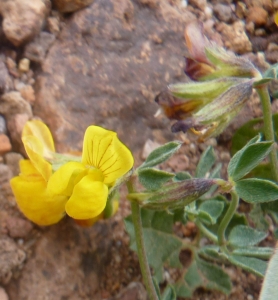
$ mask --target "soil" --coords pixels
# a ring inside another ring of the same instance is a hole
[[[153,118],[157,108],[154,97],[171,83],[187,80],[183,70],[183,55],[186,51],[183,35],[185,24],[196,18],[203,22],[206,35],[221,45],[238,54],[247,57],[263,71],[271,64],[278,62],[278,32],[272,16],[278,8],[277,0],[236,1],[228,0],[121,0],[69,1],[36,0],[30,8],[27,0],[20,3],[25,7],[19,14],[9,0],[0,0],[0,90],[0,275],[0,300],[118,300],[143,300],[147,299],[136,254],[129,247],[129,238],[124,227],[124,218],[130,214],[130,204],[125,198],[126,190],[122,187],[119,211],[112,219],[100,221],[90,228],[82,228],[67,216],[58,224],[47,227],[40,227],[27,220],[18,209],[8,181],[19,173],[18,162],[25,154],[20,137],[25,121],[39,117],[49,126],[53,134],[58,152],[81,152],[84,129],[92,123],[117,131],[120,138],[132,149],[137,167],[153,148],[168,141],[179,139],[184,141],[182,148],[174,157],[162,166],[165,171],[188,171],[193,175],[202,151],[209,145],[214,146],[218,160],[223,163],[223,177],[230,157],[231,138],[234,130],[251,118],[261,116],[260,103],[255,93],[234,122],[216,139],[210,139],[204,143],[198,143],[194,137],[181,134],[173,135],[170,131],[171,122],[164,117]],[[233,287],[231,294],[227,296],[215,291],[197,289],[191,299],[196,300],[257,300],[263,280],[232,266],[222,266],[232,279]],[[191,241],[196,233],[196,227],[177,224],[178,236]],[[164,270],[169,283],[178,275],[177,269],[169,273]],[[28,22],[20,20],[28,12]],[[277,104],[273,100],[273,110],[277,110]]]

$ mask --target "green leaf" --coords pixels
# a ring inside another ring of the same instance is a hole
[[[245,146],[246,142],[256,136],[260,133],[264,131],[264,127],[263,118],[257,118],[249,121],[239,128],[234,134],[232,139],[232,143],[231,152],[233,156],[234,154]],[[278,132],[278,115],[277,113],[272,115],[272,117],[275,134],[277,140]]]
[[[243,256],[234,255],[230,255],[229,257],[228,255],[228,260],[233,264],[240,267],[245,270],[254,274],[260,277],[263,277],[266,271],[267,267],[267,262],[256,258]]]
[[[260,203],[273,201],[278,199],[278,185],[275,183],[271,181],[262,179],[258,179],[254,178],[255,179],[244,179],[236,182],[235,188],[237,193],[241,199],[242,198],[245,201],[251,203]]]
[[[277,283],[278,273],[278,251],[275,251],[274,254],[270,260],[269,263],[266,273],[261,291],[260,298],[260,300],[277,300],[278,298],[278,287]]]
[[[189,172],[184,171],[176,173],[175,178],[174,176],[173,181],[181,181],[189,179],[193,178],[192,177]]]
[[[267,233],[260,231],[254,229],[247,226],[241,225],[237,225],[239,226],[234,227],[230,233],[229,236],[228,240],[229,244],[236,248],[240,247],[244,247],[253,246],[255,245],[266,238],[267,234]]]
[[[182,241],[178,237],[174,235],[172,230],[173,226],[173,215],[168,214],[165,212],[156,212],[143,209],[141,211],[144,240],[145,245],[149,264],[152,266],[154,272],[154,276],[159,283],[163,280],[163,265],[167,264],[174,267],[181,266],[179,259],[179,253],[181,249],[182,245]],[[130,237],[130,248],[137,252],[136,242],[135,241],[134,229],[132,221],[131,216],[130,216],[125,219],[125,223],[126,229]]]
[[[207,173],[208,173],[214,164],[216,160],[216,157],[213,149],[210,145],[202,154],[200,158],[199,162],[196,169],[196,173],[195,177],[198,178],[205,178]]]
[[[219,247],[215,245],[208,245],[204,246],[198,250],[198,255],[206,260],[212,261],[214,262],[221,263],[226,262],[226,259],[222,256],[219,254],[223,252],[221,252]]]
[[[273,65],[267,70],[265,72],[263,75],[263,78],[270,78],[277,79],[278,77],[278,63],[277,63]]]
[[[142,169],[138,169],[138,176],[139,180],[144,187],[149,190],[155,190],[159,189],[162,185],[174,177],[175,175],[171,173],[152,168],[146,168]]]
[[[177,141],[172,141],[174,142],[170,142],[162,146],[157,148],[149,154],[149,155],[145,161],[138,169],[147,168],[153,167],[167,160],[168,159],[181,147],[182,143],[183,142]]]
[[[172,286],[168,285],[164,291],[162,297],[162,299],[160,300],[175,300],[176,298],[176,294],[175,290]]]
[[[237,154],[232,158],[228,166],[228,171],[229,177],[230,177],[235,181],[239,180],[247,174],[254,168],[268,155],[271,150],[273,143],[271,142],[259,142],[254,144],[253,144],[243,148],[240,152],[241,156],[237,157],[236,158]]]
[[[215,224],[222,213],[225,205],[223,202],[216,200],[207,200],[202,203],[201,204],[198,209],[198,216],[204,223],[211,224]]]
[[[274,249],[269,247],[246,247],[244,248],[239,248],[235,249],[232,253],[234,255],[245,256],[249,257],[253,257],[266,260],[270,258],[273,253]]]
[[[262,208],[260,204],[254,204],[252,209],[250,213],[249,212],[249,216],[254,224],[256,229],[264,231],[267,231],[270,225],[268,221],[266,220],[264,210],[263,212]]]

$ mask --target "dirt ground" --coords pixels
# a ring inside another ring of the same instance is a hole
[[[201,153],[209,144],[215,147],[218,160],[223,163],[223,177],[229,160],[232,132],[247,120],[261,115],[259,100],[254,94],[238,117],[220,137],[198,144],[191,136],[173,135],[170,131],[170,121],[163,117],[153,118],[157,108],[154,97],[169,84],[186,80],[183,70],[183,56],[186,51],[183,35],[184,26],[192,20],[198,19],[203,22],[206,35],[221,45],[238,54],[247,57],[263,71],[269,64],[278,63],[278,31],[273,19],[274,12],[278,10],[278,0],[239,1],[227,0],[94,0],[81,1],[77,0],[0,0],[0,300],[147,300],[146,292],[143,286],[137,256],[129,248],[129,238],[124,228],[123,219],[130,214],[129,202],[125,199],[126,189],[122,187],[120,209],[112,219],[98,222],[91,228],[80,227],[67,217],[57,224],[49,227],[40,227],[27,220],[18,209],[9,184],[9,179],[19,173],[18,162],[25,154],[20,137],[25,122],[35,117],[40,118],[51,128],[58,152],[81,151],[83,135],[87,125],[96,124],[117,131],[120,138],[132,149],[137,167],[153,147],[175,139],[182,139],[184,143],[181,149],[163,168],[170,171],[188,171],[193,175]],[[226,296],[218,292],[199,289],[193,294],[192,300],[257,300],[262,280],[235,267],[223,266],[232,279],[233,287],[231,294]],[[189,239],[194,237],[194,227],[190,229],[178,224],[177,229],[180,237]],[[165,275],[171,283],[177,273],[165,271]],[[275,100],[272,108],[277,112]]]

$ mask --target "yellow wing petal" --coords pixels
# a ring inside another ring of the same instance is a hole
[[[133,157],[130,151],[118,138],[116,133],[102,128],[97,126],[91,126],[87,128],[85,133],[83,146],[82,163],[95,167],[101,170],[104,176],[104,183],[111,184],[128,172],[132,168],[134,161]]]
[[[94,181],[94,175],[87,175],[78,182],[74,188],[72,195],[66,204],[66,213],[71,217],[75,219],[81,220],[94,218],[100,214],[101,214],[104,209],[106,205],[108,194],[108,187],[103,183],[98,181]]]
[[[26,152],[36,170],[41,174],[46,181],[49,179],[52,173],[52,167],[50,163],[46,161],[43,157],[43,146],[39,139],[37,137],[29,135],[30,136],[24,136],[22,139]]]
[[[10,183],[18,205],[23,214],[30,220],[39,225],[45,226],[57,223],[65,214],[65,204],[68,199],[68,197],[61,196],[51,197],[46,189],[46,184],[45,180],[40,176],[41,180],[35,181],[27,181],[22,177],[18,176],[11,179]]]
[[[38,120],[31,120],[33,121],[28,121],[23,128],[22,137],[24,137],[29,135],[37,137],[41,142],[43,145],[43,155],[48,158],[49,152],[55,152],[55,148],[53,140],[52,135],[49,129],[42,121]]]
[[[65,195],[70,196],[74,187],[76,175],[77,177],[82,171],[86,170],[85,166],[81,163],[75,162],[69,162],[59,168],[49,179],[47,187],[50,193],[58,195]],[[83,176],[87,175],[86,174],[85,172]]]

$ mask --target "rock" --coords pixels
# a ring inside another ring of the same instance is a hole
[[[60,22],[58,18],[59,17],[48,17],[47,22],[47,27],[50,33],[54,34],[56,36],[60,31]]]
[[[31,222],[27,220],[21,218],[15,217],[11,217],[11,216],[6,219],[6,227],[8,231],[9,236],[13,238],[25,238],[30,232],[33,228],[33,226]]]
[[[262,37],[255,36],[251,36],[253,37],[250,37],[250,40],[252,44],[253,50],[254,52],[258,52],[265,51],[267,48],[269,43],[267,39]]]
[[[25,252],[19,249],[12,239],[7,238],[3,238],[1,239],[0,240],[0,282],[4,284],[6,284],[10,281],[12,274],[13,269],[17,267],[21,266],[26,257]]]
[[[2,133],[0,133],[0,155],[3,155],[11,150],[12,147],[11,146],[10,140],[9,140],[8,136]]]
[[[9,75],[8,70],[5,64],[4,60],[4,56],[0,55],[0,94],[1,94],[10,90],[12,86],[12,81]]]
[[[235,12],[237,17],[241,19],[243,19],[245,16],[247,11],[245,3],[239,1],[239,2],[236,3],[236,10]]]
[[[218,3],[220,4],[216,4],[213,9],[215,16],[221,21],[228,23],[231,21],[232,21],[233,15],[231,7],[227,5],[222,4]]]
[[[18,68],[17,70],[17,65],[14,59],[10,57],[6,57],[6,64],[9,72],[12,76],[16,78],[19,77]]]
[[[92,0],[53,0],[54,6],[56,8],[61,12],[63,13],[67,13],[76,11],[89,5],[94,1]]]
[[[2,95],[0,103],[0,113],[6,116],[7,119],[10,115],[21,114],[25,114],[29,117],[33,116],[32,115],[32,110],[30,104],[26,101],[24,100],[19,92],[10,92],[3,95]]]
[[[266,51],[265,54],[266,59],[269,63],[274,64],[278,62],[278,52],[277,50],[275,51]]]
[[[0,300],[9,300],[9,298],[5,290],[3,289],[5,288],[0,287]]]
[[[35,100],[35,93],[33,87],[30,85],[26,85],[20,89],[20,93],[23,98],[29,103],[32,105],[34,104]]]
[[[242,21],[238,21],[230,25],[226,25],[228,24],[222,23],[220,24],[217,29],[222,35],[225,47],[230,50],[231,50],[236,53],[241,54],[252,51],[252,45],[248,37],[245,32],[244,28],[244,24]]]
[[[0,116],[0,133],[7,133],[7,129],[6,122],[5,118],[1,115]]]
[[[267,11],[265,10],[261,7],[252,7],[248,10],[246,22],[252,22],[257,26],[261,26],[265,25],[267,21],[268,15]]]
[[[20,60],[19,63],[18,68],[20,72],[24,72],[25,73],[29,71],[30,67],[30,60],[26,58],[24,58]]]
[[[41,32],[38,37],[35,38],[35,40],[28,44],[25,48],[25,50],[24,55],[32,61],[40,63],[44,60],[46,53],[51,45],[52,45],[55,39],[55,35],[52,34],[47,32]]]
[[[16,176],[19,175],[20,171],[19,166],[19,161],[23,159],[24,159],[22,155],[18,153],[14,152],[9,152],[4,156],[4,160],[5,164],[9,167],[12,173],[12,176]]]
[[[12,141],[13,149],[21,153],[25,153],[25,151],[21,140],[21,136],[23,128],[26,122],[30,119],[29,115],[25,114],[17,114],[10,116],[7,122],[8,132],[9,130],[11,141]]]
[[[32,39],[35,35],[39,33],[44,21],[47,12],[47,8],[43,0],[39,0],[0,0],[0,12],[3,18],[3,30],[8,40],[16,46],[22,45],[24,43]]]
[[[203,11],[205,8],[207,4],[207,0],[188,0],[188,3],[193,6],[198,8]]]
[[[274,51],[278,51],[278,45],[275,43],[269,43],[269,44],[267,48],[268,51],[270,52]]]
[[[94,123],[117,132],[121,140],[129,146],[139,158],[145,141],[152,136],[153,129],[163,130],[163,135],[168,139],[175,139],[171,132],[168,120],[158,120],[153,117],[158,108],[154,100],[155,95],[169,84],[175,81],[182,81],[186,78],[183,72],[184,63],[183,58],[185,50],[183,33],[185,24],[193,20],[194,16],[189,12],[177,10],[166,1],[162,1],[160,5],[153,8],[139,4],[135,1],[125,0],[118,1],[108,0],[95,0],[91,6],[77,12],[67,19],[59,36],[50,48],[42,65],[42,71],[36,81],[36,101],[34,105],[34,114],[44,120],[49,126],[54,136],[57,148],[59,152],[80,151],[85,130],[90,124]],[[135,14],[129,14],[133,10]]]
[[[147,300],[148,298],[146,291],[142,283],[138,282],[131,282],[127,287],[122,290],[119,294],[112,298],[109,299],[111,300]]]
[[[145,144],[143,148],[142,155],[142,159],[145,160],[152,151],[153,151],[157,148],[161,146],[162,146],[162,145],[156,142],[149,139],[145,142]]]

